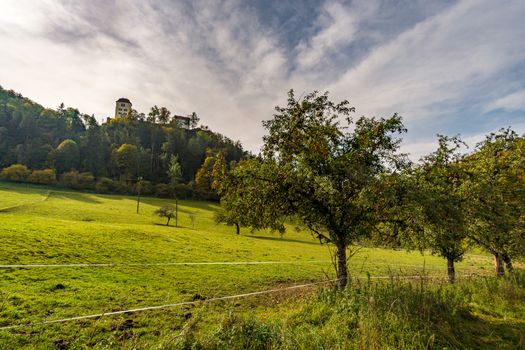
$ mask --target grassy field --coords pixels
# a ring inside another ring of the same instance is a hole
[[[0,268],[0,327],[172,303],[243,293],[334,277],[329,248],[321,245],[307,233],[290,226],[283,237],[271,232],[250,232],[245,228],[238,237],[234,228],[213,223],[213,215],[216,205],[208,202],[179,201],[178,227],[164,225],[165,220],[154,216],[154,210],[173,201],[154,198],[142,198],[140,214],[136,214],[136,199],[128,196],[99,195],[0,182],[0,265],[61,264],[117,264],[117,266],[62,266]],[[163,342],[184,330],[189,321],[199,316],[203,332],[219,324],[226,308],[262,314],[271,314],[281,299],[272,295],[226,302],[207,303],[205,307],[188,306],[55,324],[36,325],[0,331],[0,348],[80,348],[96,346],[100,348],[143,348],[162,347]],[[446,261],[437,257],[411,252],[365,248],[358,251],[350,262],[351,273],[355,276],[407,275],[421,273],[444,276],[446,271]],[[459,277],[474,273],[483,274],[492,273],[491,257],[476,252],[457,265]],[[161,265],[167,263],[192,263],[197,262],[287,262],[279,264],[240,265]]]

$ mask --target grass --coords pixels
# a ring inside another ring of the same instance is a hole
[[[491,277],[475,280],[462,281],[458,285],[436,284],[424,279],[410,283],[394,277],[387,282],[375,283],[371,280],[365,281],[354,280],[351,287],[342,292],[335,289],[325,289],[300,301],[281,307],[278,313],[238,313],[234,311],[226,314],[218,326],[211,330],[201,331],[197,322],[177,339],[170,342],[166,348],[181,349],[294,349],[301,348],[324,349],[512,349],[523,349],[525,345],[525,274],[519,272],[513,278],[501,279]],[[485,313],[485,307],[490,307],[489,315]]]
[[[252,291],[333,277],[328,246],[322,246],[307,233],[290,226],[283,237],[270,232],[250,232],[244,228],[238,237],[233,227],[215,224],[212,218],[216,204],[196,201],[179,201],[178,227],[164,225],[165,219],[154,216],[154,210],[173,201],[154,198],[141,199],[140,214],[136,214],[136,199],[128,196],[99,195],[0,182],[0,208],[11,208],[0,212],[0,264],[57,264],[102,263],[130,264],[180,262],[265,261],[286,261],[292,264],[252,265],[204,265],[12,268],[0,268],[0,326],[34,322],[192,300],[198,295],[208,298]],[[190,306],[57,324],[29,326],[0,332],[0,348],[79,348],[95,346],[101,348],[149,348],[158,346],[182,331],[195,319],[201,318],[201,331],[212,330],[219,324],[225,308],[231,307],[240,312],[257,310],[271,313],[279,299],[269,296],[225,303],[206,304],[204,308]],[[355,276],[422,273],[423,269],[429,274],[444,276],[447,264],[442,258],[411,252],[363,248],[350,261],[350,272]],[[490,256],[470,255],[457,268],[459,276],[473,272],[482,274],[493,271]],[[190,216],[193,212],[196,219],[193,227]]]

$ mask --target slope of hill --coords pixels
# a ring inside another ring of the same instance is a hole
[[[154,215],[154,209],[174,201],[143,197],[140,207],[140,214],[136,214],[136,197],[99,195],[0,182],[0,208],[14,206],[0,213],[2,248],[0,254],[0,288],[3,301],[0,312],[0,327],[28,323],[210,298],[322,280],[334,276],[328,246],[322,246],[305,232],[290,226],[283,237],[269,232],[243,232],[238,237],[232,227],[215,224],[213,220],[214,204],[196,201],[179,201],[178,227],[165,226],[165,220]],[[134,347],[151,348],[180,333],[195,319],[205,323],[198,327],[203,331],[216,328],[227,309],[243,312],[258,310],[264,314],[279,312],[272,307],[287,300],[286,295],[304,295],[302,289],[269,296],[260,296],[238,300],[192,305],[55,324],[29,326],[0,331],[0,348],[50,348],[67,344],[74,347]],[[350,263],[353,276],[411,275],[418,273],[445,276],[444,259],[412,252],[364,248],[357,252]],[[473,255],[457,266],[460,277],[474,273],[483,274],[492,272],[490,257]],[[204,262],[266,262],[266,264],[226,264],[198,265]],[[8,267],[4,265],[36,265],[60,265]]]
[[[81,113],[76,109],[60,106],[55,110],[46,108],[11,90],[6,90],[0,87],[0,169],[16,163],[22,164],[31,169],[55,169],[59,179],[62,174],[73,170],[89,173],[96,177],[108,177],[121,182],[124,186],[131,186],[138,177],[153,184],[168,183],[173,180],[170,176],[169,171],[173,164],[179,164],[180,172],[175,180],[186,183],[195,179],[195,175],[208,155],[220,153],[226,164],[239,160],[246,155],[240,143],[212,131],[203,126],[188,130],[179,127],[176,118],[160,117],[158,108],[153,108],[148,117],[134,111],[125,117],[110,119],[100,125],[93,116]]]

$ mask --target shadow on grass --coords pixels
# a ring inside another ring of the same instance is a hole
[[[86,203],[94,204],[98,204],[103,203],[94,197],[93,199],[93,195],[89,194],[85,194],[80,192],[69,192],[57,191],[53,191],[50,196],[50,198],[57,199],[69,200],[80,201]]]
[[[131,200],[136,200],[136,194],[104,193],[99,193],[83,190],[78,190],[56,186],[43,185],[19,182],[15,182],[0,180],[0,190],[4,190],[24,194],[33,193],[33,191],[39,191],[42,196],[48,190],[52,191],[52,197],[58,198],[63,197],[68,199],[81,201],[96,204],[102,203],[96,199],[87,196],[102,196],[114,200],[120,200],[124,199]],[[194,199],[179,199],[179,206],[189,206],[199,210],[216,211],[219,207],[218,202]],[[169,205],[175,206],[175,199],[171,198],[161,198],[148,195],[146,196],[142,195],[140,201],[145,204],[159,207]],[[179,212],[186,213],[190,213],[191,211],[179,207]]]
[[[179,225],[176,226],[171,224],[168,225],[160,223],[154,223],[155,226],[159,226],[168,228],[185,229],[190,229],[190,227],[183,226]]]
[[[93,193],[76,191],[72,189],[66,189],[66,188],[43,185],[23,183],[0,181],[0,189],[11,192],[23,194],[28,194],[35,193],[41,195],[45,195],[49,190],[50,192],[49,198],[53,198],[75,200],[95,204],[102,203],[91,196],[96,196],[99,194]]]
[[[312,241],[308,241],[293,239],[286,238],[261,236],[249,235],[244,235],[245,237],[257,239],[275,241],[287,242],[296,243],[306,244],[315,245],[319,245],[319,243],[317,242]]]
[[[187,199],[179,200],[179,212],[186,213],[190,212],[186,209],[181,208],[181,206],[190,206],[195,209],[205,210],[210,211],[215,211],[219,208],[218,204],[210,201]],[[175,207],[175,199],[166,198],[148,197],[141,197],[141,203],[153,206],[163,206],[170,205]]]

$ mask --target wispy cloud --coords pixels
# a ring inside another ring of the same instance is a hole
[[[332,54],[343,49],[353,42],[359,29],[359,24],[374,14],[378,6],[375,0],[369,1],[355,1],[348,7],[339,2],[333,1],[326,2],[318,19],[317,24],[320,28],[319,32],[312,37],[306,39],[297,46],[297,62],[299,70],[309,69],[318,64],[329,59]]]
[[[115,98],[123,96],[130,98],[137,110],[146,111],[154,104],[166,106],[178,115],[196,111],[212,128],[241,141],[251,150],[258,151],[263,133],[260,120],[271,118],[274,105],[285,103],[285,92],[292,87],[300,93],[315,90],[329,90],[335,99],[349,99],[361,114],[385,116],[397,112],[404,116],[409,128],[405,149],[417,152],[431,150],[435,133],[464,133],[467,137],[490,131],[496,126],[521,125],[516,111],[522,110],[525,103],[525,27],[522,23],[525,13],[525,4],[520,1],[404,1],[394,4],[390,1],[314,2],[276,3],[247,3],[239,0],[170,2],[146,1],[49,1],[5,0],[0,3],[0,67],[0,85],[17,90],[51,108],[63,102],[102,119],[111,115]]]
[[[525,89],[510,94],[503,97],[497,99],[487,104],[485,109],[487,112],[500,109],[507,111],[525,111]]]

